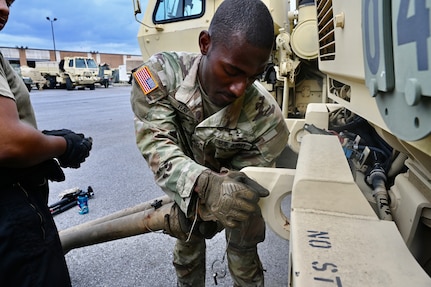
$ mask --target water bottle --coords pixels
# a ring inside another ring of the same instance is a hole
[[[87,195],[78,195],[77,202],[79,210],[79,214],[87,214],[89,212],[88,203],[88,199]]]

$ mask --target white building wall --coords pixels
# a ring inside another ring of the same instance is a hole
[[[0,47],[0,52],[3,54],[4,58],[14,60],[19,60],[19,50],[15,48],[8,48]]]
[[[35,60],[44,61],[49,61],[50,59],[50,52],[47,50],[37,50],[27,49],[26,52],[27,60],[32,60],[37,61]]]

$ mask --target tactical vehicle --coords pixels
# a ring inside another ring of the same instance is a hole
[[[285,116],[290,133],[286,146],[298,155],[296,166],[267,168],[246,167],[243,171],[269,189],[272,194],[260,201],[262,212],[267,223],[277,234],[290,241],[289,286],[431,286],[431,107],[431,76],[430,3],[426,1],[396,0],[390,1],[373,0],[351,1],[336,0],[296,1],[296,9],[291,10],[288,0],[261,0],[269,7],[274,19],[275,43],[271,61],[261,83],[277,100]],[[214,12],[222,0],[149,0],[142,19],[137,18],[142,9],[138,0],[134,0],[135,18],[142,24],[138,34],[138,39],[144,60],[156,52],[167,50],[198,51],[197,38],[200,31],[207,28]],[[60,235],[65,252],[83,246],[166,228],[172,204],[169,198],[163,198],[81,226],[61,231]],[[286,197],[291,197],[290,219],[281,211],[280,202]]]
[[[95,90],[95,83],[99,83],[100,79],[98,75],[99,71],[99,68],[95,61],[90,57],[85,57],[78,56],[74,57],[65,57],[59,62],[53,61],[35,62],[35,70],[39,72],[47,81],[46,88],[65,88],[68,90],[72,90],[76,87],[87,87],[91,90]]]
[[[19,76],[20,76],[28,90],[30,92],[32,88],[33,84],[33,82],[30,76],[27,75],[22,73],[22,71],[21,67],[17,64],[12,64],[13,69],[14,69]]]
[[[42,75],[42,74],[35,69],[31,67],[27,66],[21,66],[20,69],[22,76],[27,78],[31,80],[28,86],[27,84],[27,87],[31,90],[33,86],[37,88],[37,89],[41,89],[46,85],[47,81]]]
[[[108,64],[104,63],[99,65],[99,69],[98,73],[99,81],[98,83],[103,86],[103,87],[108,88],[113,79],[112,71],[109,66]]]

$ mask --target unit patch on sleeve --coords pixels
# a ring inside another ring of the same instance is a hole
[[[144,66],[139,69],[133,74],[135,79],[142,89],[145,94],[147,94],[154,90],[158,87],[158,85],[150,71],[147,66]]]

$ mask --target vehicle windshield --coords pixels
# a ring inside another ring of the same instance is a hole
[[[99,68],[93,59],[77,58],[76,58],[75,62],[76,68]]]
[[[96,63],[93,59],[87,59],[87,64],[88,68],[98,68],[98,67]]]
[[[76,58],[75,63],[75,67],[78,68],[85,68],[87,67],[85,61],[85,59],[81,58]]]

